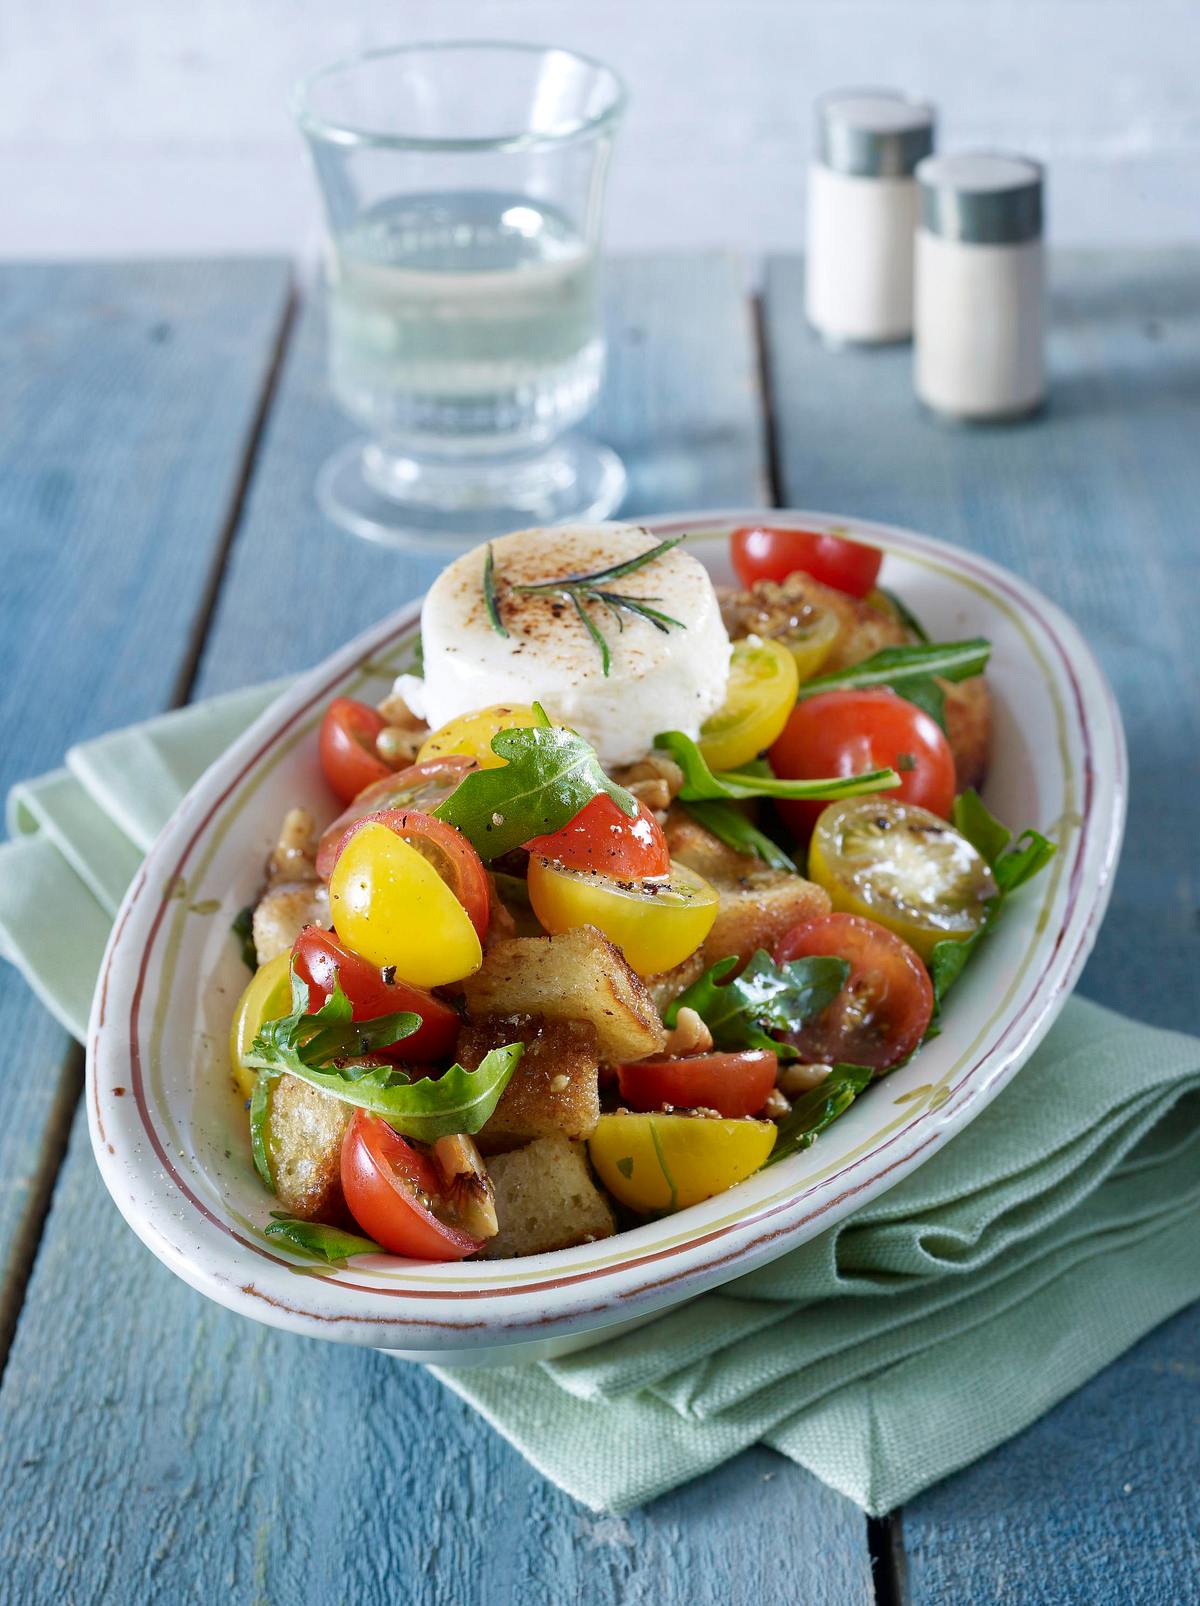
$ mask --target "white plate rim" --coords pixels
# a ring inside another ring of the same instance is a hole
[[[903,1178],[978,1113],[1018,1070],[1044,1036],[1082,970],[1108,901],[1124,823],[1127,786],[1124,735],[1113,695],[1085,640],[1062,611],[1023,580],[973,552],[897,526],[804,510],[718,509],[637,520],[656,535],[685,529],[700,537],[749,521],[842,530],[902,553],[923,553],[997,590],[1033,616],[1057,647],[1085,745],[1087,797],[1071,868],[1074,892],[1048,965],[1014,1007],[1001,1038],[962,1075],[940,1105],[920,1112],[886,1140],[813,1187],[794,1191],[780,1203],[736,1214],[716,1230],[682,1233],[671,1247],[585,1271],[571,1249],[530,1261],[485,1263],[476,1287],[383,1289],[354,1282],[353,1273],[313,1270],[242,1236],[191,1192],[157,1137],[137,1075],[139,1017],[150,951],[168,899],[154,893],[179,871],[181,845],[196,837],[264,751],[382,644],[411,628],[421,606],[418,598],[301,676],[193,787],[152,848],[118,914],[99,977],[88,1035],[88,1115],[92,1141],[105,1183],[129,1224],[155,1254],[193,1287],[242,1314],[291,1330],[374,1346],[449,1353],[581,1332],[651,1313],[757,1267],[825,1229]],[[554,1274],[506,1278],[501,1268],[550,1267]],[[114,1023],[131,1023],[124,1043]]]

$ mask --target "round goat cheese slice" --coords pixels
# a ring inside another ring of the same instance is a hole
[[[540,702],[554,721],[571,727],[593,745],[606,768],[635,762],[650,751],[656,733],[678,729],[693,737],[725,700],[731,648],[712,581],[702,564],[678,546],[631,573],[597,583],[598,589],[639,601],[678,622],[659,628],[649,619],[598,598],[580,599],[580,605],[609,646],[607,675],[601,649],[581,619],[571,596],[559,590],[523,592],[517,588],[597,572],[651,550],[660,538],[625,524],[592,524],[520,531],[492,542],[495,594],[504,636],[489,619],[484,583],[487,546],[477,547],[451,563],[429,589],[422,611],[424,685],[410,698],[435,730],[454,717],[496,704]]]

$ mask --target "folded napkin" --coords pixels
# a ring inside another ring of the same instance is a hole
[[[1200,1295],[1200,1041],[1133,1023],[1079,999],[1071,1001],[1033,1059],[967,1129],[897,1187],[802,1248],[640,1328],[558,1361],[487,1371],[433,1370],[554,1482],[594,1509],[624,1510],[684,1482],[758,1441],[772,1445],[875,1514],[890,1509],[1021,1430],[1152,1327]],[[0,946],[67,1028],[82,1039],[107,930],[140,857],[185,789],[281,688],[277,685],[221,698],[83,745],[68,754],[66,769],[14,788],[7,809],[11,842],[0,846]]]

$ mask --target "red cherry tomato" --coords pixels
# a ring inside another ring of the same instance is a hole
[[[391,774],[389,766],[378,756],[374,742],[387,723],[376,710],[367,704],[348,698],[337,698],[329,705],[322,722],[319,739],[320,760],[327,781],[341,802],[349,804],[364,787]]]
[[[955,764],[947,738],[933,719],[916,706],[887,689],[852,689],[824,692],[798,702],[768,756],[776,775],[789,779],[810,779],[860,774],[881,767],[892,767],[900,774],[900,786],[887,794],[891,798],[920,806],[948,819],[955,796]],[[780,801],[779,812],[798,837],[808,835],[825,805],[821,802]]]
[[[347,948],[333,932],[310,926],[301,931],[292,951],[295,973],[310,987],[310,1011],[315,1011],[331,996],[336,981],[351,1003],[354,1020],[369,1020],[399,1011],[410,1011],[420,1016],[423,1024],[413,1034],[377,1051],[388,1059],[419,1062],[444,1059],[453,1049],[460,1024],[455,1010],[428,992],[395,978],[388,980],[384,973]]]
[[[764,526],[753,526],[736,529],[731,536],[731,561],[739,578],[746,588],[763,579],[782,581],[795,571],[803,571],[824,584],[858,598],[865,597],[875,586],[882,561],[882,553],[875,548],[832,534]]]
[[[329,878],[341,842],[351,824],[369,815],[390,809],[402,808],[431,813],[453,792],[466,774],[477,767],[475,760],[455,755],[417,763],[395,772],[390,771],[357,794],[350,806],[321,835],[316,861],[317,872],[324,880]]]
[[[350,838],[365,824],[375,821],[393,831],[430,862],[464,908],[482,944],[486,935],[490,917],[490,885],[487,873],[477,852],[461,833],[448,823],[423,812],[404,809],[385,809],[355,820],[344,833],[333,856],[334,864]]]
[[[669,852],[663,830],[649,810],[638,801],[636,816],[628,817],[608,795],[599,793],[562,829],[533,839],[524,845],[532,854],[555,861],[569,869],[594,871],[617,880],[636,881],[668,876],[671,869]]]
[[[774,958],[780,963],[807,956],[834,956],[850,962],[850,972],[841,994],[817,1016],[784,1036],[806,1059],[815,1063],[850,1062],[885,1072],[907,1058],[923,1039],[932,1015],[934,998],[931,980],[915,951],[900,938],[867,918],[836,913],[793,927],[777,941]]]
[[[441,1221],[434,1210],[442,1200],[442,1180],[433,1161],[395,1132],[381,1117],[357,1109],[346,1133],[341,1150],[341,1180],[347,1204],[358,1225],[382,1247],[398,1255],[430,1261],[458,1260],[479,1249],[483,1241]]]
[[[759,1114],[776,1082],[777,1056],[768,1050],[735,1052],[711,1052],[687,1057],[650,1059],[622,1066],[617,1070],[621,1100],[636,1111],[656,1111],[667,1105],[682,1109],[699,1108],[715,1109],[724,1117],[733,1119]]]

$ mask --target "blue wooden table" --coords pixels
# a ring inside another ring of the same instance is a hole
[[[98,1180],[80,1107],[81,1057],[12,974],[0,966],[3,1114],[0,1137],[0,1597],[3,1601],[704,1602],[1182,1602],[1200,1598],[1200,1311],[1183,1312],[1018,1439],[879,1523],[771,1452],[756,1451],[628,1519],[598,1519],[555,1491],[427,1374],[374,1354],[286,1336],[229,1315],[176,1281],[126,1230]],[[608,275],[612,368],[597,428],[627,459],[630,513],[777,502],[906,523],[983,551],[1028,576],[1076,616],[1107,667],[1125,712],[1134,774],[1129,836],[1114,901],[1082,990],[1132,1013],[1194,1029],[1200,946],[1195,840],[1200,714],[1195,622],[1200,589],[1200,255],[1060,258],[1054,270],[1053,401],[1045,417],[1015,428],[959,431],[933,425],[913,406],[906,350],[830,355],[804,329],[798,261],[770,261],[759,306],[747,298],[745,264],[721,256],[618,260]],[[311,497],[315,468],[349,431],[325,394],[319,320],[279,261],[0,268],[1,784],[56,765],[68,743],[184,701],[305,666],[427,584],[436,566],[353,543],[323,524]]]

